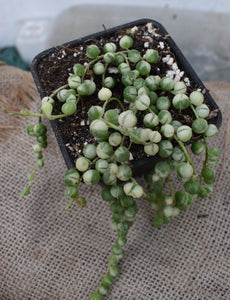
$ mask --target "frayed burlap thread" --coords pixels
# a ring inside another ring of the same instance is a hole
[[[54,136],[49,135],[49,144],[45,154],[45,167],[38,172],[29,197],[18,199],[19,194],[26,184],[26,174],[33,170],[34,156],[30,149],[34,139],[25,135],[24,128],[18,128],[16,134],[0,147],[1,170],[0,175],[1,234],[0,239],[0,300],[74,300],[87,300],[97,286],[106,269],[107,260],[116,236],[109,228],[110,213],[108,205],[100,197],[102,186],[80,186],[80,194],[87,198],[88,204],[86,208],[81,210],[73,206],[66,212],[63,210],[68,201],[63,195],[64,186],[63,177],[66,167]],[[142,199],[137,200],[139,211],[134,225],[130,230],[124,258],[121,263],[121,272],[106,299],[137,300],[230,300],[230,183],[229,172],[230,158],[228,154],[230,150],[230,122],[228,117],[230,112],[229,98],[230,94],[230,85],[224,82],[207,84],[208,88],[215,93],[215,98],[223,113],[223,123],[218,136],[210,142],[221,149],[221,155],[216,173],[217,181],[214,194],[206,199],[199,199],[177,217],[169,224],[158,230],[152,226],[153,213],[148,203]],[[34,110],[39,107],[39,99],[30,106]],[[24,127],[32,121],[25,119],[20,123]]]

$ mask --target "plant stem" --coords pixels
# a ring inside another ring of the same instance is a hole
[[[155,114],[151,108],[149,107],[146,109],[153,114],[154,116]]]
[[[62,115],[51,115],[49,118],[47,117],[49,120],[53,120],[65,117],[69,116],[65,114],[60,114]]]
[[[67,84],[65,85],[64,85],[54,91],[50,96],[52,98],[60,91],[64,89],[69,87],[69,85]]]
[[[174,138],[180,146],[184,153],[187,159],[187,160],[191,165],[193,169],[193,170],[195,174],[195,167],[193,163],[191,158],[190,157],[188,152],[185,146],[184,147],[184,143],[179,140],[175,134],[174,133]]]
[[[115,97],[112,97],[106,101],[105,102],[103,106],[103,114],[104,114],[106,106],[107,106],[107,104],[113,101],[119,102],[118,103],[120,106],[123,112],[124,110],[125,112],[125,109],[122,103],[119,99]]]
[[[118,126],[104,119],[103,119],[106,124],[110,127],[122,133],[122,134],[126,134],[124,135],[129,136],[136,140],[141,144],[144,145],[149,145],[153,143],[148,143],[144,142],[137,136],[133,133]]]
[[[19,116],[25,116],[40,117],[45,117],[45,115],[40,113],[33,113],[28,110],[26,110],[24,109],[18,112],[14,111],[8,111],[7,109],[3,109],[3,112],[8,114],[12,116],[18,115]]]
[[[131,177],[131,181],[135,184],[138,184],[134,177]]]
[[[203,164],[202,169],[200,174],[201,174],[202,174],[203,171],[206,166],[207,161],[208,157],[208,148],[207,141],[205,135],[206,134],[203,134],[203,138],[205,149],[205,158]],[[200,179],[199,178],[200,185],[201,183],[202,176],[200,175]]]
[[[132,142],[131,139],[128,147],[128,150],[130,150],[132,145]],[[123,139],[121,144],[122,146],[123,144]],[[123,138],[125,137],[124,135]]]
[[[75,198],[71,198],[71,199],[67,205],[64,209],[64,211],[67,211],[71,205],[76,199]]]
[[[97,57],[96,58],[89,62],[85,68],[84,73],[82,77],[82,81],[83,80],[86,74],[86,73],[90,67],[92,65],[97,61],[103,58],[104,56],[105,55],[101,55]]]
[[[193,105],[191,103],[190,106],[192,108],[193,112],[197,119],[199,119],[200,118],[195,109]]]
[[[60,118],[61,118],[68,116],[64,114],[58,115],[52,115],[48,116],[44,114],[40,113],[33,113],[28,110],[26,110],[24,109],[18,112],[12,111],[8,111],[5,109],[4,108],[3,112],[13,116],[18,115],[18,116],[35,117],[39,117],[39,124],[42,117],[44,117],[50,120],[54,120]]]
[[[34,176],[37,170],[38,166],[38,159],[35,164],[34,168],[31,174],[31,176],[32,174],[31,179],[28,184],[26,188],[30,188],[31,185],[33,180],[34,180]],[[19,198],[22,198],[24,195],[24,190],[19,196]]]
[[[102,82],[104,86],[105,77],[105,74],[107,70],[109,63],[106,63],[105,66],[105,70],[102,75]]]
[[[129,52],[127,51],[123,51],[119,53],[118,51],[118,53],[122,55],[124,58],[128,66],[129,65],[130,67],[129,61],[130,60],[128,60],[126,55],[123,54]]]

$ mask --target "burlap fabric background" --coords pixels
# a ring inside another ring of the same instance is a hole
[[[38,95],[32,76],[30,72],[22,71],[21,69],[6,65],[4,62],[0,61],[0,99],[1,109],[6,108],[11,111],[18,110],[22,108],[29,108],[33,101],[38,99]],[[17,118],[1,115],[0,120],[0,144],[6,141],[11,135],[17,133],[15,132],[22,118]]]
[[[46,166],[40,171],[32,188],[32,193],[27,197],[18,200],[19,194],[26,185],[26,174],[33,169],[34,155],[30,149],[34,139],[25,135],[24,126],[32,122],[25,118],[14,134],[0,146],[0,183],[1,215],[0,228],[1,232],[0,243],[0,300],[36,300],[40,299],[53,300],[87,299],[94,290],[106,268],[108,256],[116,236],[109,228],[110,213],[107,204],[100,199],[101,186],[91,187],[81,186],[80,191],[88,200],[88,207],[81,211],[73,206],[65,213],[63,209],[68,201],[63,195],[64,186],[63,177],[66,167],[53,134],[49,136],[49,145],[45,157]],[[230,123],[229,119],[230,107],[230,85],[226,83],[210,83],[206,85],[215,93],[215,98],[223,113],[223,124],[220,132],[213,144],[221,148],[221,155],[217,172],[217,182],[215,186],[215,193],[206,199],[196,201],[186,212],[182,213],[169,224],[160,229],[154,228],[152,224],[152,211],[149,204],[141,199],[138,200],[139,212],[135,223],[129,233],[125,256],[121,264],[121,272],[107,299],[164,299],[175,300],[182,299],[203,300],[230,299],[230,281],[229,277],[230,265],[230,183],[229,176],[230,150],[229,137]],[[36,109],[39,103],[38,97],[36,102],[32,103],[31,109]]]

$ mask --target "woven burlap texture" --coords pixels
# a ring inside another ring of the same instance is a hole
[[[72,206],[66,213],[63,209],[68,201],[63,195],[64,186],[63,177],[66,167],[53,134],[49,135],[49,145],[45,153],[45,167],[39,171],[29,196],[19,199],[18,196],[26,184],[26,174],[32,171],[35,159],[31,149],[34,139],[25,135],[25,127],[32,120],[24,119],[17,131],[8,141],[0,146],[0,191],[1,214],[0,227],[0,300],[7,300],[52,300],[87,299],[97,286],[106,269],[107,259],[115,239],[115,234],[109,228],[110,212],[107,204],[100,197],[102,186],[80,186],[80,194],[87,198],[88,204],[84,211]],[[230,152],[229,136],[230,126],[229,116],[230,110],[230,85],[222,82],[205,84],[214,92],[214,96],[223,113],[223,122],[219,136],[209,142],[221,148],[221,155],[216,173],[217,180],[214,194],[205,199],[199,199],[170,223],[157,230],[152,224],[153,214],[149,203],[140,198],[137,202],[139,210],[135,223],[128,235],[125,256],[121,263],[121,273],[106,299],[170,300],[189,299],[195,300],[230,299],[230,225],[230,182],[229,178]],[[39,98],[30,106],[34,111],[39,105]]]
[[[0,101],[1,107],[6,109],[12,111],[18,110],[24,108],[28,108],[31,104],[31,102],[38,99],[38,93],[32,77],[31,73],[12,66],[8,66],[8,65],[1,61],[0,62]],[[7,115],[1,115],[0,122],[0,144],[4,143],[11,135],[16,133],[15,132],[22,118],[18,118],[10,117]]]

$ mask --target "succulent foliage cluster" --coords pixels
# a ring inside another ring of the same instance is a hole
[[[42,99],[41,111],[37,114],[24,110],[19,114],[29,116],[39,116],[39,124],[30,126],[26,129],[29,135],[35,137],[37,142],[33,147],[37,159],[35,167],[32,173],[28,175],[28,185],[22,195],[27,195],[37,167],[43,167],[42,150],[47,147],[46,128],[42,122],[42,118],[54,119],[68,116],[74,114],[77,110],[78,103],[93,94],[98,100],[98,105],[91,106],[88,112],[90,123],[90,131],[94,138],[94,142],[85,145],[81,156],[76,159],[75,168],[66,172],[64,179],[66,186],[65,194],[70,200],[66,210],[73,202],[82,208],[86,206],[86,199],[78,194],[78,183],[83,182],[88,185],[96,185],[102,180],[105,186],[102,192],[102,197],[109,205],[112,215],[110,226],[113,231],[117,232],[117,238],[110,257],[107,270],[101,282],[91,298],[95,300],[102,299],[107,293],[115,278],[119,273],[119,262],[123,257],[127,234],[134,221],[138,209],[135,200],[143,196],[150,202],[155,214],[153,223],[157,228],[168,222],[186,208],[198,197],[203,198],[212,192],[212,185],[215,181],[215,173],[213,168],[217,163],[219,151],[216,147],[209,148],[207,140],[216,135],[218,131],[216,125],[208,123],[209,108],[204,102],[204,95],[199,89],[188,93],[186,84],[182,81],[175,81],[169,77],[161,77],[151,73],[152,66],[160,59],[158,53],[155,49],[148,49],[143,56],[138,50],[132,48],[134,39],[128,34],[121,37],[118,45],[111,42],[104,45],[103,50],[93,44],[87,47],[86,54],[90,61],[87,65],[82,65],[78,63],[73,66],[73,73],[69,76],[67,85],[61,87],[49,96]],[[142,145],[142,150],[146,155],[160,158],[151,172],[145,174],[147,186],[141,186],[132,175],[132,169],[130,165],[133,144]],[[122,97],[118,99],[112,95],[118,81],[106,71],[112,66],[116,68],[119,77],[119,81],[123,83]],[[185,124],[174,118],[171,108],[182,114],[184,110],[190,109],[193,119],[191,125]],[[203,157],[203,164],[199,175],[196,170],[192,159],[195,154]],[[61,102],[61,114],[53,115],[53,109],[57,101]],[[181,188],[176,191],[172,180],[176,176],[181,184]],[[98,90],[94,78],[100,78],[103,86]],[[116,109],[109,109],[108,104],[116,101]],[[85,78],[90,69],[91,79]]]

